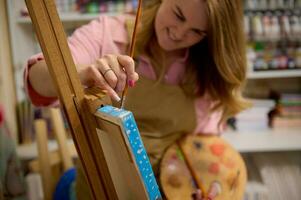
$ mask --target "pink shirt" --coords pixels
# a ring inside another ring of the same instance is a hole
[[[96,59],[108,54],[125,54],[127,45],[129,42],[128,33],[125,24],[125,16],[112,17],[102,16],[95,20],[94,20],[88,24],[83,26],[75,31],[72,36],[68,38],[69,45],[75,64],[92,64]],[[221,112],[214,112],[209,115],[209,109],[212,105],[212,102],[208,99],[202,98],[196,98],[195,103],[197,125],[194,132],[196,133],[209,134],[219,134],[223,128],[218,126],[218,122],[221,117]],[[32,56],[28,61],[24,73],[25,87],[28,95],[34,105],[39,106],[52,106],[59,103],[56,98],[43,97],[33,90],[29,82],[28,71],[31,66],[39,60],[44,59],[42,53]],[[185,56],[175,59],[173,63],[169,67],[165,75],[165,82],[174,85],[179,84],[183,77],[188,56],[188,50]],[[138,73],[146,77],[154,80],[157,78],[154,70],[149,60],[145,57],[141,57],[137,69]]]

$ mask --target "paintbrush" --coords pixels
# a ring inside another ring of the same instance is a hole
[[[137,32],[137,28],[138,26],[141,13],[142,5],[142,0],[139,0],[138,7],[135,20],[134,29],[132,35],[132,39],[130,47],[130,57],[134,58],[134,50],[136,39]],[[123,89],[122,95],[120,107],[122,110],[124,107],[125,101],[128,89],[128,82],[125,86],[124,91]]]
[[[188,158],[188,157],[185,152],[180,141],[179,140],[176,142],[179,148],[180,152],[182,155],[184,161],[192,177],[192,180],[195,185],[196,185],[197,189],[201,191],[201,194],[203,198],[207,199],[207,195],[204,187],[200,180],[197,177],[197,175],[189,159]]]

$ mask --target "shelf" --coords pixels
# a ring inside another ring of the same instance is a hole
[[[22,160],[31,160],[37,158],[38,154],[37,146],[36,142],[17,146],[17,153],[18,157]],[[70,147],[71,153],[72,157],[77,157],[77,155],[75,147],[73,142],[72,139],[68,139],[68,144]],[[57,150],[58,146],[56,141],[54,140],[50,140],[48,143],[48,147],[49,151],[53,151]]]
[[[249,152],[262,152],[285,151],[292,151],[301,150],[301,131],[293,129],[291,130],[268,130],[260,132],[246,132],[248,131],[240,132],[226,132],[221,136],[227,141],[236,149],[240,152],[244,153]],[[35,158],[38,156],[36,143],[32,143],[30,144],[22,145],[18,146],[17,151],[18,156],[22,160],[30,160]],[[57,149],[57,143],[54,141],[49,141],[48,146],[51,152]],[[67,143],[72,146],[71,151],[72,156],[75,157],[77,156],[73,142],[70,138]]]
[[[226,132],[221,136],[231,144],[240,152],[246,153],[247,152],[263,152],[286,151],[292,151],[301,150],[301,131],[296,129],[291,129],[287,130],[283,129],[273,130],[270,129],[265,131],[259,132],[258,131],[254,132],[250,131],[232,132]]]
[[[109,13],[104,13],[102,14],[98,13],[94,14],[90,14],[72,13],[63,13],[59,14],[60,17],[62,22],[81,22],[90,21],[94,19],[96,19],[100,16],[103,15],[112,16],[120,14],[116,12],[107,12]],[[30,17],[20,17],[17,19],[17,23],[22,24],[31,24],[31,20]]]
[[[260,8],[262,9],[254,8],[245,8],[244,11],[245,13],[252,12],[275,12],[273,13],[278,12],[284,12],[289,11],[294,13],[297,12],[297,13],[301,11],[300,8],[294,7],[289,7],[287,8]]]
[[[248,78],[251,79],[255,79],[272,78],[277,78],[294,77],[301,77],[301,69],[292,69],[288,70],[279,70],[261,71],[257,71],[249,72],[247,75]]]
[[[293,70],[287,70],[259,71],[255,71],[248,73],[247,77],[250,79],[271,78],[297,77],[301,77],[301,69],[295,69]],[[121,13],[116,12],[110,12],[99,14],[101,13],[89,14],[83,14],[75,12],[73,13],[61,13],[60,16],[61,20],[63,23],[82,22],[87,22],[97,18],[101,15],[115,16]],[[29,17],[20,17],[16,20],[18,24],[31,24],[31,21]]]

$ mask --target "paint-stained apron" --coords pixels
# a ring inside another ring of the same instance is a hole
[[[194,99],[187,96],[181,87],[162,83],[157,83],[154,81],[141,76],[139,80],[134,88],[129,88],[125,104],[125,109],[133,112],[137,124],[145,147],[147,152],[155,174],[158,175],[160,161],[166,149],[184,134],[191,133],[194,129],[196,125],[196,119],[194,103]],[[92,199],[88,197],[89,193],[89,189],[80,167],[78,169],[76,188],[77,192],[77,199]]]

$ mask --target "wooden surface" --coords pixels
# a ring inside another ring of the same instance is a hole
[[[142,180],[140,176],[139,171],[134,163],[133,155],[129,151],[126,142],[125,134],[122,130],[122,124],[115,124],[98,116],[97,121],[102,130],[98,129],[98,137],[102,144],[104,151],[109,167],[109,169],[112,175],[113,182],[118,194],[118,199],[122,200],[122,199],[126,200],[131,199],[147,200],[147,194],[144,187]]]
[[[53,79],[59,95],[60,101],[66,114],[69,124],[72,130],[72,135],[88,181],[94,199],[117,199],[117,196],[107,164],[96,132],[96,122],[93,115],[89,112],[89,108],[84,98],[84,92],[81,84],[69,49],[64,31],[56,10],[55,5],[53,0],[27,0],[26,3],[46,61],[48,68]]]
[[[93,88],[86,88],[84,91],[85,95],[85,99],[87,103],[90,113],[95,113],[97,109],[105,104],[111,104],[111,100],[105,91],[101,90],[102,89],[95,87],[91,87]]]
[[[50,108],[50,115],[51,121],[55,135],[56,139],[58,143],[59,148],[59,152],[61,157],[62,162],[64,171],[66,171],[71,168],[73,167],[72,157],[71,156],[67,143],[67,136],[65,128],[64,123],[60,110],[56,108]]]
[[[49,152],[49,162],[50,166],[52,166],[60,164],[62,160],[61,161],[61,157],[59,151],[55,151],[53,152]],[[40,168],[38,159],[33,159],[35,160],[30,161],[28,165],[30,171],[33,172],[41,172],[41,168]]]
[[[47,145],[48,141],[47,134],[48,136],[46,124],[45,120],[40,119],[42,120],[36,120],[35,123],[35,130],[37,139],[39,156],[38,158],[39,162],[40,170],[41,168],[40,173],[42,178],[42,182],[44,194],[44,199],[47,200],[51,200],[54,189],[54,182],[52,178],[51,166],[50,162],[50,158]]]

